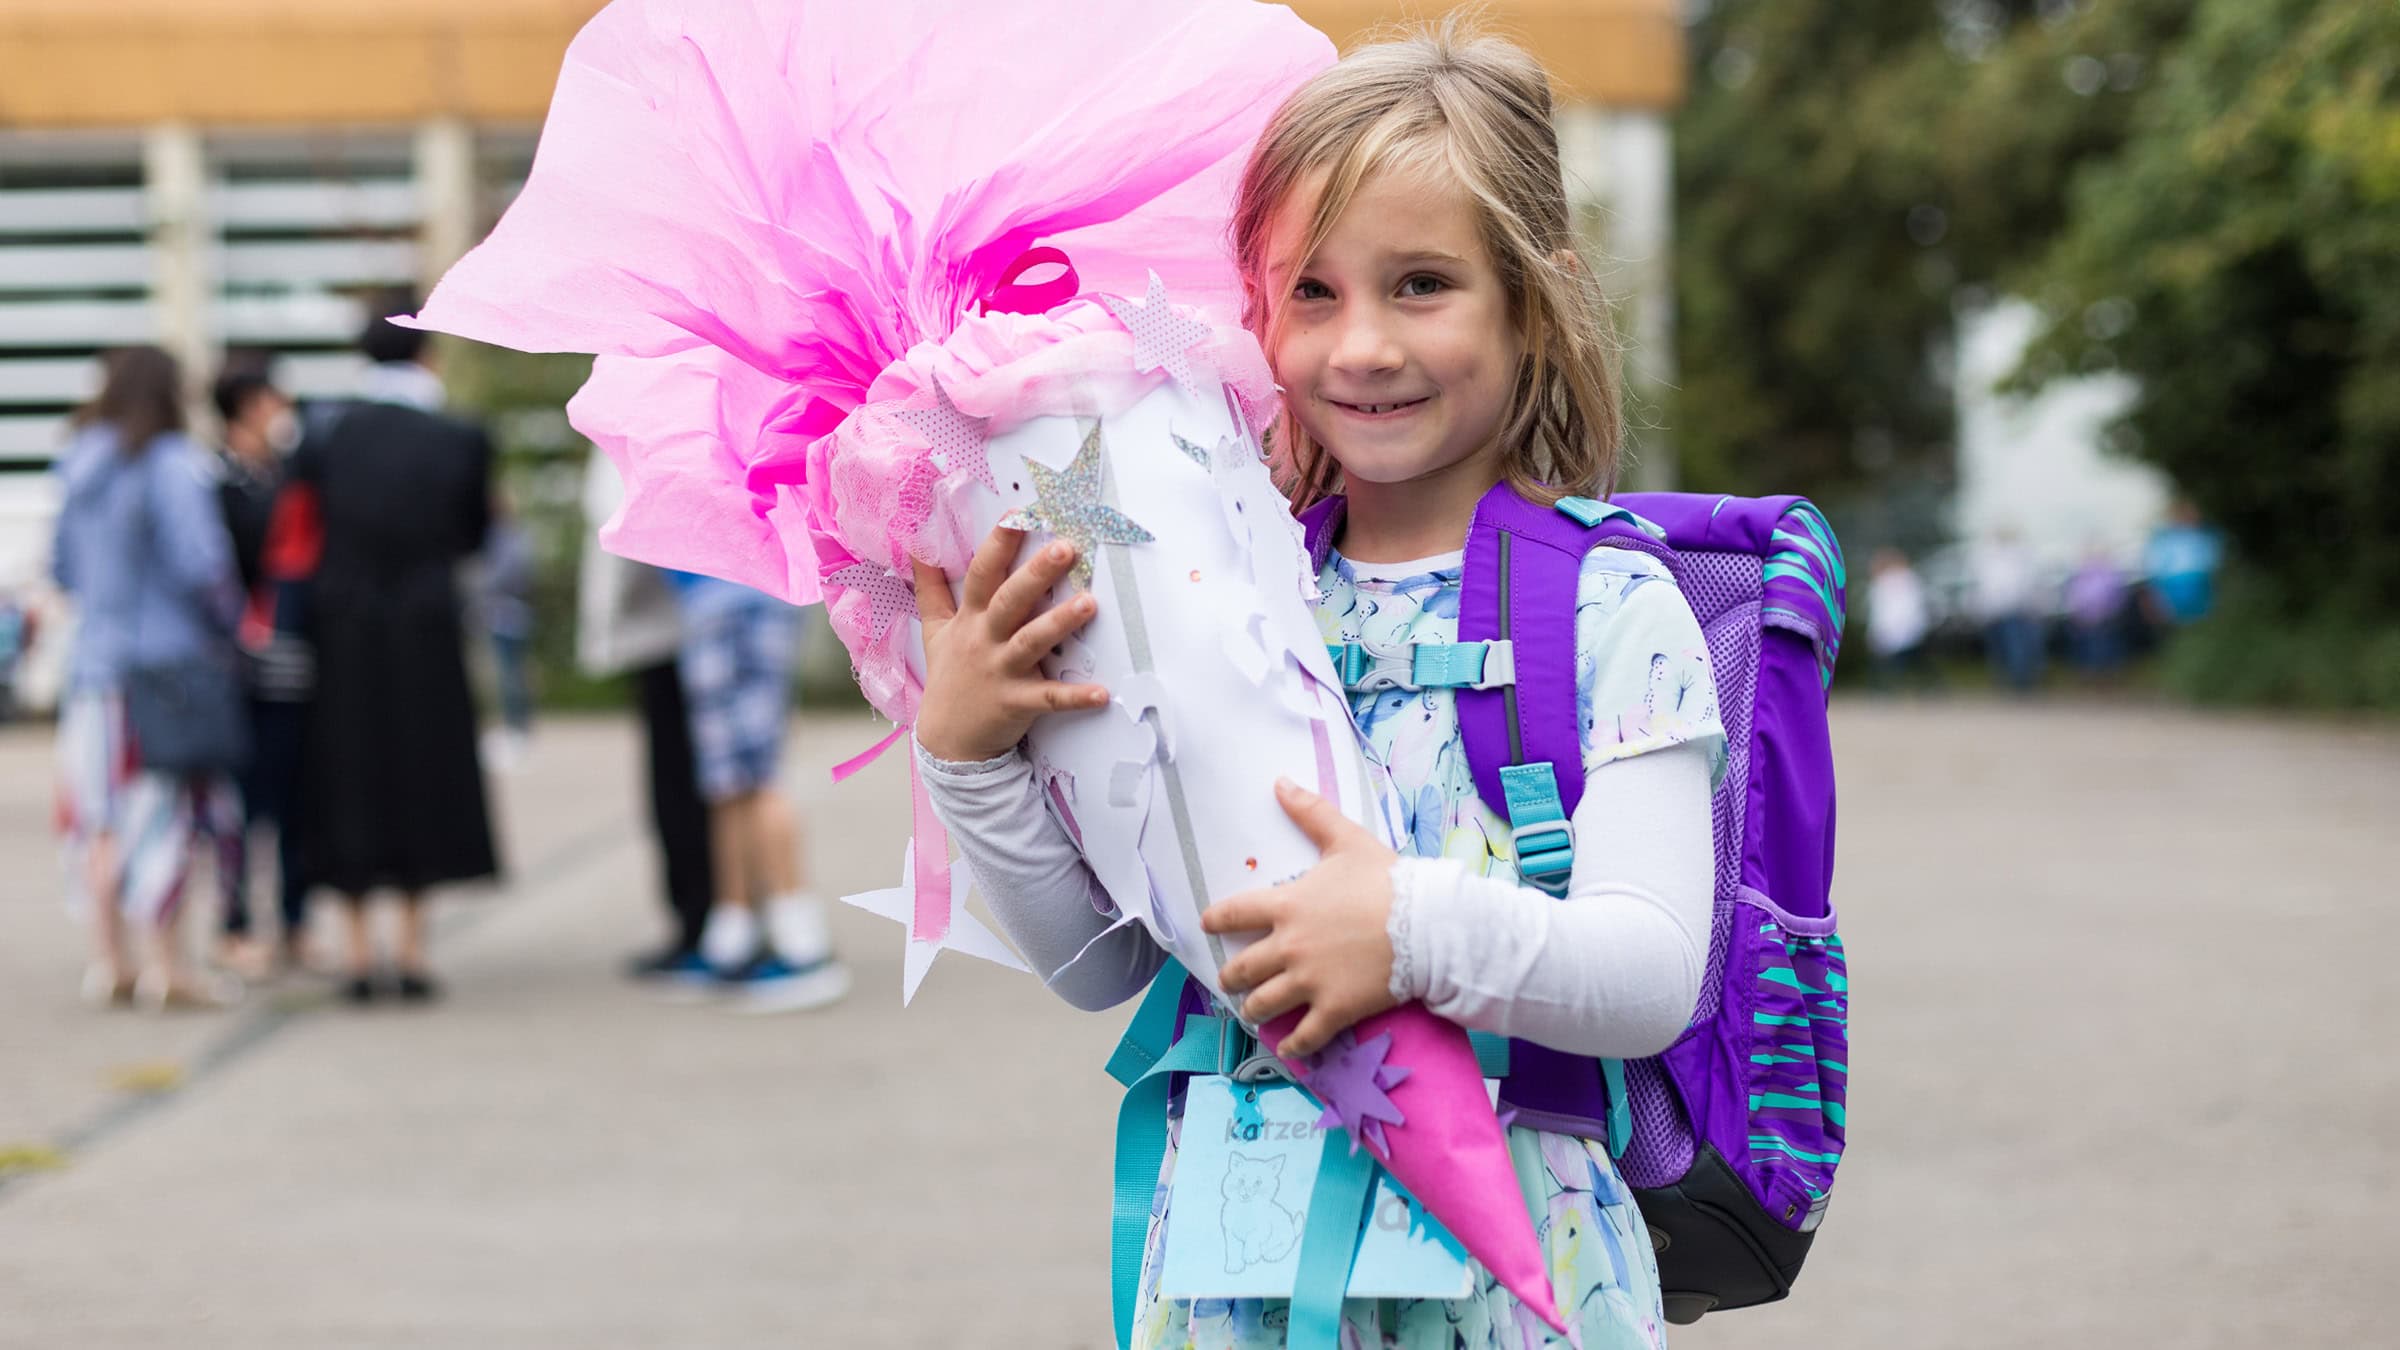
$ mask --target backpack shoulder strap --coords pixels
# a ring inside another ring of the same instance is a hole
[[[1512,651],[1516,680],[1499,688],[1457,690],[1457,709],[1471,774],[1484,801],[1510,821],[1522,879],[1554,894],[1563,893],[1575,850],[1570,818],[1585,786],[1576,666],[1576,602],[1583,561],[1592,548],[1613,545],[1650,553],[1675,571],[1674,553],[1631,512],[1587,498],[1567,498],[1550,507],[1527,499],[1503,482],[1480,501],[1466,541],[1458,635],[1461,643],[1507,641]]]
[[[1311,577],[1321,572],[1328,558],[1346,512],[1346,500],[1339,496],[1332,496],[1319,501],[1301,512],[1298,517],[1310,557]]]

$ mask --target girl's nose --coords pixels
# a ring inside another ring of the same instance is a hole
[[[1330,360],[1333,367],[1346,373],[1364,374],[1392,370],[1402,364],[1403,356],[1385,317],[1373,306],[1355,305],[1346,307],[1340,319]]]

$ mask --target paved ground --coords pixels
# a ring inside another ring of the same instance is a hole
[[[1033,982],[948,956],[911,1011],[898,1006],[898,929],[863,916],[840,920],[861,992],[821,1016],[758,1020],[657,1003],[614,977],[616,958],[651,935],[649,851],[634,822],[631,728],[599,721],[552,725],[528,771],[502,785],[512,886],[447,902],[439,954],[453,997],[427,1013],[341,1011],[306,984],[272,992],[236,1014],[150,1020],[76,1005],[80,942],[53,902],[44,736],[0,734],[0,1165],[35,1145],[59,1150],[63,1166],[0,1181],[0,1347],[89,1347],[1100,1347],[1107,1342],[1103,1222],[1113,1089],[1097,1068],[1116,1027],[1053,1002]],[[1856,982],[1852,1161],[1794,1302],[1707,1320],[1678,1347],[2348,1346],[2380,1343],[2400,1187],[2400,1063],[2375,1032],[2400,1024],[2384,935],[2396,916],[2387,857],[2400,811],[2400,733],[2128,710],[1846,705],[1837,712],[1844,831],[1838,885]],[[824,789],[822,768],[868,739],[864,722],[812,723],[799,738],[790,787],[812,811],[829,890],[888,884],[904,833],[897,765]]]

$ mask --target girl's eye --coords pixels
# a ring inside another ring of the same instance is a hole
[[[1321,283],[1314,280],[1302,280],[1295,285],[1293,293],[1295,299],[1308,300],[1328,298],[1331,294],[1330,290]]]
[[[1447,288],[1447,283],[1441,278],[1427,274],[1417,274],[1406,279],[1402,284],[1402,294],[1414,298],[1423,298],[1432,296]]]

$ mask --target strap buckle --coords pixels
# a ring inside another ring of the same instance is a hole
[[[1571,821],[1549,821],[1516,826],[1510,832],[1520,874],[1531,884],[1542,885],[1555,875],[1562,883],[1566,874],[1571,872],[1575,846],[1574,830]]]
[[[1521,880],[1554,896],[1565,894],[1575,855],[1575,831],[1560,799],[1553,765],[1547,761],[1506,766],[1499,772],[1511,825],[1511,838]]]
[[[1456,688],[1482,691],[1516,684],[1513,642],[1506,639],[1471,642],[1410,641],[1406,642],[1380,642],[1362,637],[1357,643],[1327,644],[1328,653],[1346,690],[1371,693],[1392,689]]]
[[[1272,1081],[1295,1082],[1290,1070],[1276,1054],[1261,1047],[1233,1069],[1229,1076],[1236,1083],[1253,1084]]]

